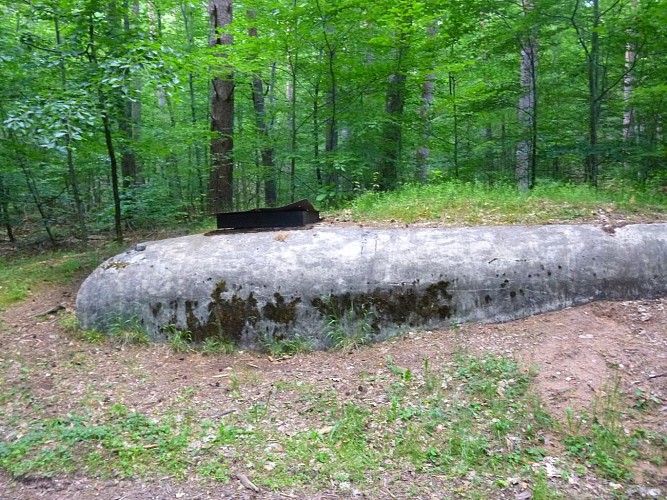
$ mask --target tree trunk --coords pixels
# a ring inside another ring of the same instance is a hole
[[[114,219],[116,240],[121,244],[123,240],[122,221],[122,216],[119,181],[118,174],[118,166],[112,138],[110,119],[108,114],[106,98],[103,90],[100,86],[98,89],[98,103],[102,120],[106,146],[111,168],[111,173],[112,189],[114,205]],[[97,49],[94,30],[94,21],[92,15],[89,19],[89,31],[90,51],[89,55],[91,63],[97,67],[98,63],[97,56]]]
[[[312,132],[313,138],[313,155],[316,171],[316,176],[318,189],[322,189],[324,182],[320,160],[320,107],[319,103],[320,95],[320,75],[318,71],[313,88],[313,107],[312,116],[313,128]],[[318,68],[321,63],[323,54],[323,50],[319,49]]]
[[[533,187],[534,183],[536,167],[536,128],[537,122],[536,118],[537,110],[536,87],[536,71],[538,55],[538,41],[533,30],[521,43],[521,61],[520,78],[521,94],[518,105],[520,132],[521,139],[517,145],[516,156],[516,170],[515,174],[519,189],[525,191]],[[533,0],[522,0],[523,15],[527,16],[534,7]]]
[[[113,144],[110,122],[103,93],[100,89],[99,96],[99,101],[102,117],[106,145],[111,167],[111,172],[112,188],[114,204],[114,218],[116,241],[122,244],[123,240],[122,219],[122,214],[117,162]]]
[[[138,163],[135,148],[135,143],[138,138],[138,126],[141,109],[141,104],[139,100],[126,97],[122,97],[120,105],[118,126],[124,140],[121,144],[121,172],[122,184],[124,188],[128,188],[136,184],[138,173]],[[130,11],[129,2],[126,0],[123,3],[123,28],[125,36],[129,36],[132,25],[130,18]],[[132,78],[130,92],[133,93],[141,87],[141,83],[137,76]],[[132,6],[132,14],[138,17],[139,11],[139,4],[135,1]]]
[[[15,243],[15,238],[13,232],[9,210],[9,194],[5,186],[4,180],[1,174],[0,177],[0,220],[6,231],[7,237],[10,243]]]
[[[47,214],[39,192],[38,186],[28,164],[25,156],[20,146],[20,142],[13,131],[9,129],[8,135],[14,150],[17,162],[26,180],[26,184],[40,216],[41,221],[48,236],[53,248],[57,248],[57,242],[51,230]],[[7,219],[5,219],[5,226],[8,232],[8,236],[12,242],[14,237]],[[7,115],[2,107],[2,103],[0,100],[0,116],[3,120]],[[4,205],[6,199],[5,195],[6,191],[3,184],[1,193]],[[4,214],[8,214],[8,210],[3,205],[3,210]]]
[[[233,157],[234,93],[233,73],[230,67],[222,63],[221,75],[213,78],[212,83],[211,112],[211,130],[215,135],[211,140],[211,154],[212,166],[209,184],[209,210],[214,213],[233,210]],[[209,12],[211,24],[210,46],[229,46],[233,43],[232,34],[222,33],[232,21],[232,0],[209,0]],[[222,59],[226,58],[226,54],[222,52],[217,54]]]
[[[430,112],[433,102],[436,76],[434,72],[426,75],[422,84],[421,105],[419,110],[419,114],[421,121],[421,135],[422,143],[417,148],[415,157],[416,165],[415,177],[419,181],[423,183],[427,181],[430,166],[429,162],[430,156],[430,152],[428,144],[431,134],[431,119]],[[434,26],[430,26],[427,31],[427,35],[431,39],[435,38],[436,30]]]
[[[450,72],[448,77],[449,89],[449,94],[453,102],[453,160],[454,178],[459,178],[459,147],[458,118],[458,109],[456,89],[456,77],[454,73]]]
[[[322,9],[320,1],[316,0],[316,3],[321,21],[321,27],[326,49],[327,65],[327,87],[325,104],[327,113],[325,120],[325,143],[326,169],[323,180],[324,185],[333,190],[330,194],[337,194],[339,188],[340,176],[335,167],[334,154],[338,147],[338,118],[337,114],[338,96],[337,76],[335,67],[335,63],[337,52],[337,46],[331,36],[334,32],[334,27],[328,23],[328,16]]]
[[[382,143],[384,147],[384,153],[379,163],[377,184],[380,191],[389,191],[395,189],[398,184],[398,166],[401,152],[402,130],[402,117],[405,103],[406,83],[406,75],[403,68],[403,60],[407,51],[407,46],[401,45],[397,50],[396,71],[389,76],[388,81],[385,110],[387,117],[382,136]]]
[[[201,198],[200,194],[204,192],[204,180],[205,174],[202,170],[202,149],[199,141],[196,141],[194,146],[190,145],[189,148],[190,183],[194,175],[196,181],[193,186],[189,189],[190,195],[190,202],[193,208],[197,206],[202,210],[206,210]],[[194,51],[194,34],[192,4],[188,1],[182,1],[180,5],[184,24],[184,28],[186,35],[188,52]],[[190,111],[190,120],[194,131],[197,127],[196,96],[195,97],[194,75],[191,70],[188,74],[188,91]],[[192,153],[194,153],[194,167],[192,160]]]
[[[76,171],[73,152],[74,151],[72,134],[70,128],[70,122],[68,117],[66,121],[65,142],[68,173],[68,180],[74,200],[79,234],[83,246],[86,247],[88,242],[88,233],[86,225],[84,206],[81,199],[77,174]],[[64,56],[61,53],[59,63],[60,69],[61,85],[63,92],[67,92],[67,73]],[[54,20],[54,24],[57,48],[61,50],[62,42],[57,11]]]
[[[287,99],[290,104],[289,121],[290,127],[290,201],[295,202],[296,184],[296,166],[297,144],[297,134],[298,130],[296,118],[297,92],[296,94],[297,80],[298,48],[298,17],[295,15],[292,20],[295,24],[293,28],[294,38],[294,45],[287,50],[288,63],[291,73],[291,77],[287,84]],[[293,0],[292,5],[294,11],[296,10],[297,0]]]
[[[636,61],[637,53],[637,49],[634,41],[630,40],[626,45],[625,60],[625,66],[624,87],[623,91],[625,106],[625,110],[623,116],[623,137],[625,145],[625,150],[626,156],[636,136],[634,129],[635,125],[635,114],[634,107],[631,103],[631,100],[634,88],[634,79],[632,72]],[[638,0],[632,0],[632,9],[636,11],[638,4]],[[628,33],[631,38],[634,34],[634,30],[629,30]]]
[[[591,37],[591,44],[587,59],[588,70],[589,100],[589,152],[586,159],[586,175],[587,181],[592,187],[597,187],[598,181],[598,156],[597,152],[598,126],[600,118],[600,81],[599,68],[600,46],[599,32],[600,20],[600,11],[599,0],[592,0],[593,14],[593,23]]]
[[[269,129],[266,117],[264,94],[264,83],[260,74],[254,74],[252,82],[252,98],[256,121],[256,128],[261,140],[261,164],[263,172],[264,186],[264,196],[266,205],[270,207],[276,206],[277,202],[277,188],[275,171],[274,150],[270,144]],[[257,37],[257,31],[256,27],[250,27],[247,34],[251,37]],[[248,11],[248,16],[251,20],[255,18],[255,13],[252,9]]]

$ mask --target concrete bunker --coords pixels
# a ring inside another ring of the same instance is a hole
[[[83,282],[77,298],[77,314],[83,327],[105,331],[117,321],[132,319],[139,322],[156,342],[164,340],[166,327],[190,330],[196,342],[212,337],[252,348],[264,343],[299,336],[312,339],[319,348],[329,346],[331,325],[357,332],[362,327],[371,340],[380,340],[407,330],[432,328],[473,321],[505,321],[597,300],[627,300],[667,296],[667,224],[640,224],[621,227],[612,235],[593,225],[516,226],[461,228],[406,228],[316,227],[308,229],[254,232],[222,232],[143,243],[103,263]]]

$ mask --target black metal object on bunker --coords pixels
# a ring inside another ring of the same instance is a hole
[[[266,228],[289,227],[299,227],[318,222],[320,221],[319,213],[308,200],[304,199],[284,206],[272,208],[259,208],[247,211],[220,213],[216,214],[218,229],[251,229]]]

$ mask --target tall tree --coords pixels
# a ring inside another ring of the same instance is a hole
[[[403,142],[403,116],[406,100],[406,83],[408,70],[407,61],[413,25],[413,9],[415,5],[410,0],[399,4],[390,12],[395,16],[389,23],[394,30],[393,37],[394,41],[392,49],[393,55],[392,68],[387,80],[385,107],[385,120],[381,140],[383,152],[377,168],[379,189],[383,191],[393,190],[397,187],[399,178],[399,165]]]
[[[211,131],[215,134],[211,141],[211,156],[212,166],[209,183],[209,211],[214,212],[230,211],[233,207],[233,156],[234,106],[234,79],[233,71],[223,60],[228,56],[225,52],[225,47],[229,47],[233,42],[232,34],[228,32],[228,28],[232,21],[232,0],[209,0],[209,13],[211,25],[211,31],[209,41],[210,47],[219,47],[220,51],[216,54],[223,62],[214,70],[215,76],[212,80],[211,109]]]
[[[123,187],[127,188],[136,183],[139,175],[139,164],[136,149],[136,144],[139,139],[139,131],[142,105],[140,97],[141,82],[136,73],[132,78],[128,94],[120,98],[119,123],[119,129],[123,137],[121,152],[121,171]],[[136,25],[139,15],[139,1],[133,0],[131,8],[127,0],[123,1],[123,37],[130,39],[138,35]]]
[[[262,171],[262,175],[264,182],[264,196],[266,205],[271,207],[276,205],[277,201],[277,182],[275,169],[274,152],[273,146],[270,144],[269,129],[269,122],[266,115],[266,105],[264,95],[264,82],[261,75],[257,72],[253,74],[251,83],[252,93],[252,99],[255,116],[257,132],[260,139],[260,154]],[[252,9],[248,11],[248,16],[252,23],[248,30],[248,37],[257,38],[258,34],[254,21],[256,17],[255,11]],[[256,57],[255,53],[252,58]]]
[[[626,73],[624,79],[624,90],[623,88],[625,108],[623,115],[623,136],[627,150],[636,135],[634,130],[635,124],[635,111],[631,101],[634,87],[634,81],[633,70],[636,62],[637,54],[637,49],[634,30],[628,29],[629,40],[626,45],[625,58],[625,67]],[[637,9],[638,5],[638,0],[632,0],[632,5],[633,11]]]
[[[426,74],[422,83],[421,102],[419,110],[419,114],[421,122],[421,141],[416,150],[416,168],[415,177],[421,182],[425,182],[428,176],[430,151],[428,145],[431,134],[431,109],[433,105],[436,74],[429,67],[429,72]],[[427,27],[427,35],[429,40],[434,40],[436,33],[436,26],[432,24]]]
[[[520,137],[516,153],[516,179],[521,190],[526,191],[534,186],[536,167],[537,117],[537,73],[538,51],[538,39],[536,35],[534,25],[528,28],[526,35],[521,40],[520,82],[521,92],[518,105],[518,119],[520,126]],[[523,16],[528,17],[535,8],[533,0],[521,0]]]

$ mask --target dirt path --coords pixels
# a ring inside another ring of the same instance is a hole
[[[554,418],[564,420],[566,409],[587,410],[615,391],[625,396],[630,404],[646,407],[646,411],[628,418],[624,426],[667,433],[667,299],[640,302],[596,303],[504,324],[464,325],[441,331],[412,333],[402,338],[349,351],[315,352],[276,360],[264,355],[243,352],[209,357],[194,353],[176,354],[166,346],[117,348],[109,343],[95,344],[70,338],[55,315],[37,316],[59,305],[71,311],[76,290],[55,287],[3,313],[0,340],[2,344],[2,393],[22,387],[40,406],[41,417],[65,415],[82,407],[105,409],[111,402],[120,403],[133,410],[158,417],[173,409],[185,391],[197,388],[191,401],[195,419],[213,419],[269,399],[274,407],[285,409],[276,415],[277,428],[288,434],[309,428],[309,413],[296,411],[300,403],[292,391],[275,391],[276,384],[296,382],[336,390],[340,398],[367,404],[381,404],[384,392],[372,383],[359,383],[368,374],[376,373],[390,355],[397,365],[418,372],[427,358],[434,365],[447,362],[456,352],[492,353],[520,360],[526,366],[538,367],[534,386]],[[74,474],[63,477],[15,480],[0,474],[0,498],[43,498],[60,499],[91,498],[256,498],[255,494],[236,481],[225,484],[194,480],[96,480]],[[625,489],[625,493],[651,497],[657,491],[667,495],[667,470],[647,463],[634,473],[637,489],[649,484],[655,490]],[[336,498],[349,495],[332,491],[260,494],[261,498],[307,497],[312,498]],[[609,486],[592,482],[570,492],[592,497],[612,496]],[[0,438],[10,439],[22,430],[4,425],[0,417]],[[12,412],[20,414],[26,402],[6,403]],[[230,396],[233,383],[245,387],[242,395]],[[433,489],[422,498],[437,497],[438,485],[434,478]],[[31,417],[26,406],[26,420]],[[399,487],[394,496],[402,495]]]

